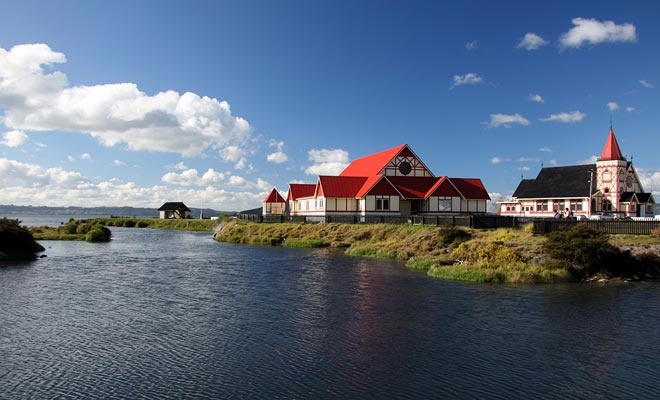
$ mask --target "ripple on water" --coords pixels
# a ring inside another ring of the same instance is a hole
[[[659,398],[660,349],[657,344],[659,295],[658,284],[648,283],[626,286],[555,285],[551,286],[476,285],[437,281],[392,262],[351,258],[330,250],[305,250],[227,245],[213,242],[206,233],[113,228],[113,242],[101,245],[72,242],[47,242],[47,259],[0,269],[0,374],[1,398],[122,398],[163,399],[186,398],[529,398]]]

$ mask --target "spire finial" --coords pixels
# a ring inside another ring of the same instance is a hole
[[[613,123],[612,112],[610,112],[610,131],[614,130],[613,129]]]

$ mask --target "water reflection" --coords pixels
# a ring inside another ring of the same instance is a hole
[[[657,345],[659,292],[657,284],[647,283],[624,286],[563,285],[545,286],[477,285],[438,281],[392,262],[351,258],[330,249],[307,250],[227,245],[211,241],[208,234],[113,228],[114,240],[106,245],[71,242],[46,242],[48,258],[25,265],[0,267],[0,358],[0,381],[6,398],[80,397],[89,398],[325,398],[329,397],[418,398],[658,398],[660,391],[655,383],[660,377],[660,349]]]

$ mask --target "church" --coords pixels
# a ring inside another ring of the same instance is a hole
[[[610,213],[617,217],[652,217],[654,213],[654,200],[652,194],[645,192],[632,162],[627,160],[622,154],[612,127],[600,156],[595,164],[542,168],[536,179],[523,179],[513,194],[512,200],[500,202],[500,216],[553,217],[559,212],[565,213],[566,209],[570,210],[573,216],[587,216]]]
[[[396,147],[354,160],[337,176],[319,176],[316,183],[304,184],[290,183],[286,200],[286,214],[290,216],[323,217],[333,216],[350,217],[383,216],[408,217],[412,215],[452,215],[486,213],[489,196],[480,178],[450,178],[446,176],[436,177],[406,143]],[[272,193],[264,201],[263,211],[275,209],[266,202],[276,197]]]

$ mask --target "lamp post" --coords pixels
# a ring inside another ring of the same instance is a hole
[[[592,195],[593,175],[593,169],[589,169],[590,176],[589,183],[590,183],[589,190],[589,196],[588,213],[588,217],[591,218],[592,206]]]

